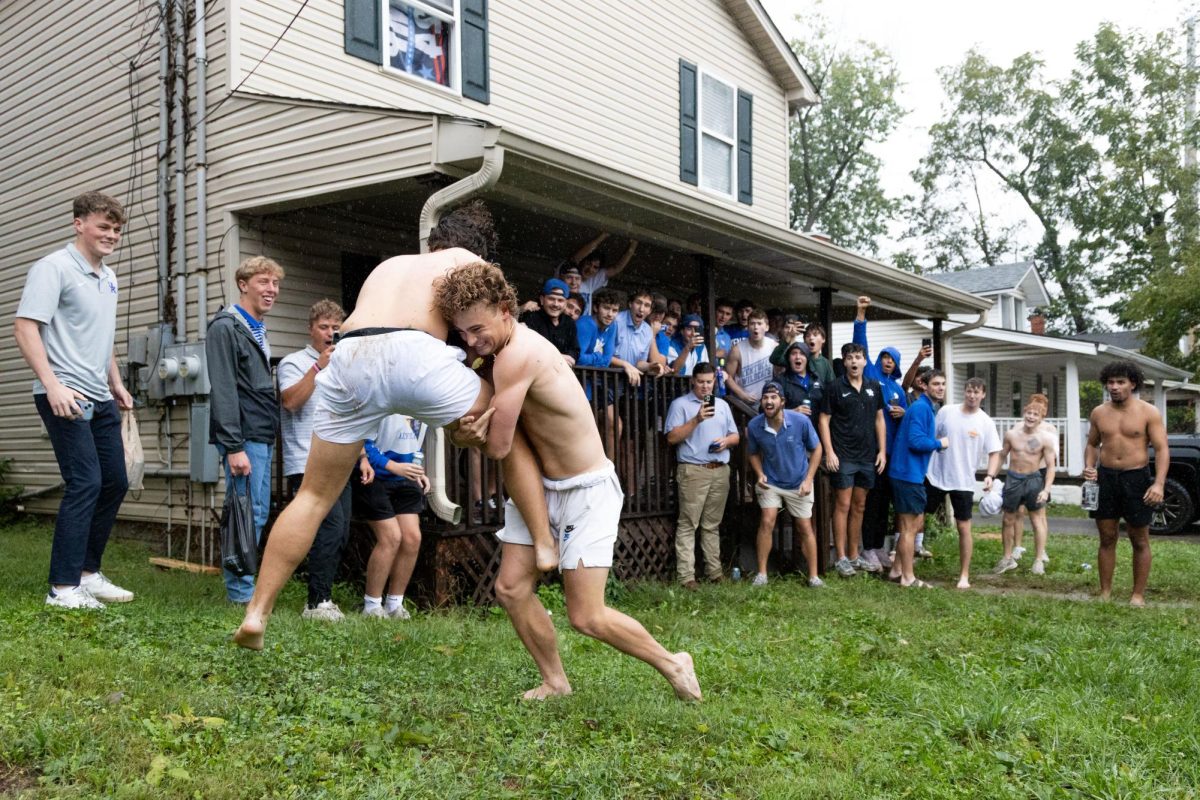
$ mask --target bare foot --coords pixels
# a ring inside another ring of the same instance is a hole
[[[667,678],[679,699],[687,701],[700,701],[702,697],[701,691],[695,671],[692,657],[687,652],[678,652],[672,657],[676,667]]]
[[[527,700],[543,700],[555,696],[564,696],[572,694],[572,689],[568,683],[562,687],[556,687],[544,682],[539,686],[527,691],[523,694],[522,699]]]
[[[1102,591],[1099,595],[1099,600],[1103,602],[1108,602],[1111,598],[1109,592]]]
[[[545,545],[534,543],[535,553],[535,561],[537,569],[541,572],[549,572],[558,568],[559,564],[559,559],[558,548],[552,540],[549,544]]]
[[[233,636],[234,643],[244,648],[261,651],[263,648],[265,625],[260,618],[247,616]]]
[[[1138,595],[1132,595],[1130,599],[1130,606],[1137,607],[1145,607],[1145,601],[1144,596]]]
[[[961,577],[956,585],[956,589],[963,589],[963,590],[971,588],[968,578],[964,577]]]

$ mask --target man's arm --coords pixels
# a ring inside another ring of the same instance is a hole
[[[931,354],[932,347],[922,347],[918,352],[917,356],[913,361],[904,376],[902,382],[902,387],[906,393],[910,391],[915,382],[917,374],[923,361],[927,359]]]
[[[1098,422],[1098,408],[1093,410],[1089,416],[1089,430],[1086,445],[1084,451],[1084,464],[1083,477],[1087,480],[1096,480],[1098,474],[1096,468],[1100,455],[1101,437]],[[1008,444],[1006,435],[1006,446]]]
[[[878,448],[877,456],[875,462],[876,469],[878,474],[883,474],[887,461],[888,454],[886,448],[886,425],[882,408],[879,408],[876,413],[875,426]]]
[[[621,258],[611,266],[605,268],[606,275],[610,279],[618,275],[627,267],[636,251],[639,243],[635,240],[631,240]]]
[[[760,454],[753,450],[753,439],[751,439],[750,449],[748,453],[748,460],[751,468],[757,479],[757,484],[764,487],[769,485],[763,469],[762,458]]]
[[[701,422],[711,417],[716,412],[713,407],[701,404],[697,414],[676,425],[668,430],[666,436],[668,444],[674,446],[680,444],[691,436],[696,430]],[[668,425],[672,420],[672,415],[676,419],[680,416],[684,416],[686,413],[681,405],[678,412],[673,415],[669,412]]]
[[[986,470],[986,476],[983,485],[983,491],[986,492],[990,491],[993,482],[999,471],[1002,462],[1003,450],[997,450],[990,453]]]
[[[807,473],[805,478],[798,490],[801,495],[809,495],[813,490],[813,484],[817,470],[818,471],[823,451],[822,445],[818,441],[814,449],[808,452],[808,456],[809,464]]]
[[[725,368],[726,376],[725,382],[727,390],[733,393],[736,397],[749,404],[753,404],[754,400],[740,385],[737,380],[737,376],[740,371],[740,358],[739,347],[735,344],[732,348],[726,362]]]
[[[1146,492],[1143,499],[1147,504],[1156,506],[1161,504],[1163,500],[1170,461],[1169,444],[1163,420],[1158,410],[1154,408],[1151,412],[1151,417],[1148,423],[1148,437],[1151,444],[1155,449],[1155,482]]]
[[[133,407],[133,400],[123,383],[119,367],[114,354],[110,360],[108,372],[108,380],[110,389],[119,408],[123,410],[131,410]]]
[[[55,416],[67,418],[76,416],[80,413],[75,401],[85,399],[82,394],[63,385],[54,373],[49,363],[37,321],[29,318],[17,317],[14,323],[14,338],[23,357],[38,379],[46,389],[47,399]]]
[[[594,238],[580,247],[571,258],[572,263],[577,265],[594,252],[598,246],[604,242],[610,235],[608,232],[602,232]]]
[[[507,456],[511,450],[521,410],[535,376],[546,367],[537,355],[531,356],[525,351],[515,352],[507,349],[496,358],[493,373],[495,389],[492,406],[496,410],[491,419],[484,452],[490,459],[501,460]]]
[[[819,438],[822,446],[827,467],[830,471],[836,471],[839,466],[839,461],[831,442],[830,429],[830,414],[822,410],[818,418],[818,428]]]
[[[1057,455],[1048,436],[1043,436],[1043,455],[1044,461],[1047,471],[1043,490],[1046,494],[1048,500],[1056,475],[1057,459]]]
[[[870,298],[866,296],[858,296],[856,303],[856,316],[853,325],[852,342],[862,345],[867,354],[868,363],[870,363],[870,351],[868,346],[866,309],[870,306],[871,302]]]

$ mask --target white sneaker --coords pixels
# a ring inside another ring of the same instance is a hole
[[[1031,569],[1031,573],[1034,575],[1045,575],[1045,568],[1043,560],[1038,559],[1033,562]]]
[[[96,599],[105,603],[120,603],[129,602],[134,599],[134,593],[112,583],[101,572],[97,572],[81,578],[80,586]]]
[[[752,582],[752,586],[763,586],[767,585],[768,581],[767,575],[763,573],[757,573],[755,577]]]
[[[315,607],[306,607],[301,613],[302,618],[330,622],[340,622],[345,618],[339,607],[332,600],[320,601]]]
[[[405,620],[411,620],[411,613],[402,604],[390,611],[385,612],[388,617],[392,619]]]
[[[1015,560],[1011,558],[1003,558],[998,562],[993,570],[994,574],[999,575],[1017,568],[1017,564]]]
[[[1024,553],[1025,552],[1025,548],[1021,546],[1014,546],[1012,554],[1012,559],[1015,561],[1019,561]]]
[[[364,607],[361,616],[373,618],[385,618],[387,615],[381,606],[375,606],[368,608]]]
[[[821,588],[825,586],[825,582],[819,577],[810,577],[807,582],[808,587],[813,588]]]
[[[105,606],[85,589],[80,586],[70,588],[57,591],[51,588],[45,599],[45,605],[68,609],[104,610]]]

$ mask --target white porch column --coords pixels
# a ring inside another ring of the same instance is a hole
[[[1155,379],[1153,390],[1153,404],[1159,411],[1165,424],[1167,415],[1166,396],[1165,388],[1163,385],[1163,379]]]
[[[946,378],[947,383],[946,396],[946,403],[949,404],[962,401],[956,394],[955,366],[953,354],[953,338],[943,336],[943,368]]]
[[[1065,366],[1067,427],[1066,432],[1066,465],[1069,476],[1078,476],[1082,473],[1083,457],[1083,438],[1081,421],[1079,375],[1076,359],[1072,356],[1067,359]]]

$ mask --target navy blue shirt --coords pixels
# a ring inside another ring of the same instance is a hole
[[[765,414],[759,414],[748,423],[746,429],[748,453],[761,455],[764,473],[770,485],[783,489],[796,490],[807,476],[809,466],[808,453],[816,449],[819,444],[819,438],[813,425],[807,416],[799,412],[783,410],[783,426],[776,432],[769,424]]]

